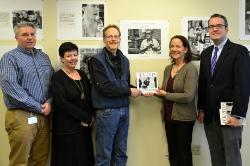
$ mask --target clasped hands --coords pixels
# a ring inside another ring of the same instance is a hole
[[[140,96],[150,97],[155,95],[161,97],[165,96],[166,95],[166,91],[162,90],[163,89],[158,89],[154,92],[142,92],[136,88],[130,88],[131,92],[131,96],[135,97]]]
[[[158,89],[154,92],[144,92],[143,96],[144,95],[146,97],[150,97],[156,95],[154,96],[162,97],[166,95],[166,91],[165,91],[161,89]]]

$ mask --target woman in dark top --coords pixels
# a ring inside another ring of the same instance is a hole
[[[87,77],[82,70],[75,70],[78,60],[78,47],[74,44],[70,42],[64,42],[59,48],[59,53],[61,60],[62,64],[62,68],[53,75],[52,80],[53,107],[52,126],[52,149],[51,166],[94,166],[94,157],[92,140],[91,133],[92,115],[93,115],[90,97],[90,84]]]

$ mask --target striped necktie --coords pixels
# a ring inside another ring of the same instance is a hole
[[[217,53],[219,49],[217,48],[219,47],[215,47],[214,49],[214,53],[212,58],[211,61],[211,73],[213,76],[215,66],[217,61]]]

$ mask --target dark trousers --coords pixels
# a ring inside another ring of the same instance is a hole
[[[191,149],[192,137],[193,127],[195,122],[194,121],[188,122],[182,122],[174,123],[176,122],[165,121],[165,128],[167,139],[168,144],[169,160],[171,166],[192,166],[192,154]]]
[[[212,166],[242,166],[242,163],[240,150],[242,142],[242,132],[243,128],[241,127],[233,128],[235,127],[225,126],[221,126],[217,125],[215,121],[213,119],[212,122],[204,125],[205,131],[209,146],[212,164]]]

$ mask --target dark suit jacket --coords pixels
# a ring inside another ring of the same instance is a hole
[[[233,43],[228,40],[224,46],[216,65],[213,76],[211,76],[210,67],[211,69],[211,59],[213,48],[215,46],[210,46],[201,53],[200,70],[198,92],[198,101],[197,105],[199,110],[203,110],[205,115],[204,118],[204,123],[207,124],[212,121],[212,116],[218,124],[220,124],[219,111],[220,106],[220,102],[225,102],[230,101],[234,102],[232,111],[232,115],[246,117],[246,113],[248,108],[250,80],[250,60],[247,48],[241,45]]]

